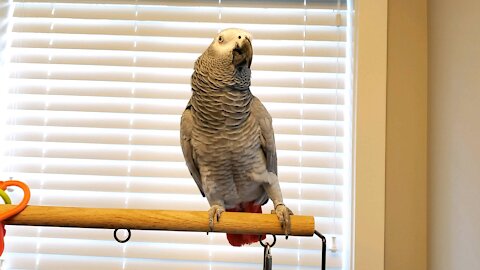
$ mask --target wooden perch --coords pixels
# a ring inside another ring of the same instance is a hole
[[[145,230],[193,231],[202,232],[209,232],[208,219],[208,212],[202,211],[145,210],[131,209],[89,208],[67,207],[37,206],[27,206],[27,208],[17,215],[6,220],[4,224],[11,225],[45,226],[68,227]],[[284,233],[275,214],[260,214],[229,212],[224,212],[221,217],[220,222],[216,223],[213,231],[243,234],[266,234],[283,235]],[[314,218],[310,216],[301,216],[293,215],[291,219],[291,236],[312,236],[314,232]],[[14,205],[0,205],[0,214],[16,206]]]

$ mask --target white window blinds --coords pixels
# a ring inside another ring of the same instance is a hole
[[[326,235],[330,246],[332,237],[336,237],[337,252],[327,252],[328,269],[342,269],[350,239],[345,239],[345,194],[348,194],[350,149],[349,120],[348,83],[347,22],[348,10],[344,2],[329,1],[83,1],[15,1],[8,34],[9,40],[8,86],[4,93],[6,106],[1,169],[3,179],[10,177],[28,182],[32,190],[32,205],[191,210],[208,210],[208,203],[200,194],[185,165],[179,144],[179,121],[190,95],[190,78],[195,60],[207,47],[220,29],[235,27],[245,29],[253,34],[252,93],[261,99],[274,118],[281,185],[286,203],[296,214],[315,216],[316,229]],[[260,269],[264,250],[258,245],[236,248],[229,246],[223,234],[177,232],[133,231],[132,239],[126,245],[114,242],[111,230],[11,226],[7,228],[6,249],[3,258],[8,269]],[[321,245],[317,238],[293,238],[278,240],[272,251],[275,269],[320,269]],[[263,209],[268,213],[273,205],[269,202]]]

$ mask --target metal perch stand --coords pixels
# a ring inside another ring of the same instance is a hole
[[[204,211],[145,210],[137,209],[86,208],[73,207],[27,206],[22,212],[5,220],[5,224],[12,225],[46,226],[65,227],[99,228],[114,229],[188,231],[205,232],[209,231],[208,212]],[[219,223],[215,224],[214,231],[219,232],[239,234],[262,234],[285,235],[275,214],[259,214],[232,212],[224,212]],[[326,241],[324,236],[314,229],[314,217],[308,216],[292,215],[291,220],[291,231],[290,236],[311,236],[316,235],[322,239],[322,270],[325,270]],[[0,205],[0,213],[7,211],[15,207],[15,205]]]

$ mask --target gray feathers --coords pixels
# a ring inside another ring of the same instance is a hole
[[[203,197],[206,197],[203,190],[201,181],[200,174],[194,160],[194,153],[193,149],[191,145],[191,140],[193,124],[193,120],[190,108],[191,108],[190,103],[182,115],[181,122],[180,135],[181,139],[180,141],[183,154],[188,168]]]
[[[181,145],[187,166],[201,193],[205,195],[211,204],[223,204],[227,208],[232,208],[239,203],[254,201],[260,204],[264,203],[269,199],[263,184],[276,181],[277,167],[277,161],[272,120],[267,111],[258,99],[252,95],[249,88],[250,84],[251,42],[246,38],[246,42],[234,40],[235,58],[244,57],[243,61],[234,61],[234,51],[225,49],[228,44],[216,41],[201,55],[195,63],[194,71],[191,78],[192,96],[187,107],[182,116],[181,125]],[[269,176],[269,172],[273,173],[276,177]],[[226,38],[236,38],[238,35]],[[236,67],[235,62],[241,63]]]

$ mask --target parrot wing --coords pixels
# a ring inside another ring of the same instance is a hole
[[[202,185],[200,174],[194,158],[194,149],[191,143],[191,137],[193,126],[193,120],[191,112],[191,106],[190,101],[183,113],[181,118],[180,137],[182,151],[188,168],[203,197],[205,197],[205,194],[203,190]]]
[[[270,115],[266,109],[258,98],[254,97],[251,104],[251,114],[256,120],[260,127],[261,131],[261,146],[266,158],[267,171],[278,175],[277,168],[277,158],[275,142],[273,126],[272,125],[272,119]]]

